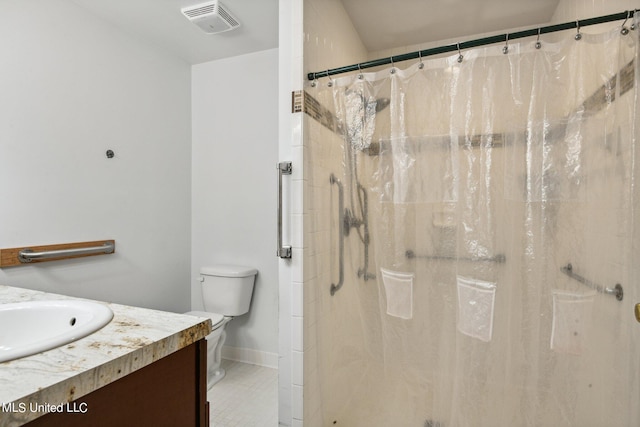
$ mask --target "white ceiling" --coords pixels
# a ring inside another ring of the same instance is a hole
[[[394,47],[418,44],[454,38],[463,38],[475,35],[526,26],[531,27],[549,22],[560,0],[342,0],[344,5],[364,43],[370,52]],[[208,35],[181,15],[180,8],[206,2],[206,0],[69,0],[128,32],[134,33],[169,50],[189,63],[194,64],[278,47],[278,0],[223,0],[223,4],[241,23],[241,27],[225,33]]]
[[[278,47],[278,0],[223,0],[222,4],[240,21],[241,26],[231,31],[210,35],[205,33],[181,14],[181,8],[207,2],[207,0],[70,0],[124,30],[138,35],[169,50],[189,63],[194,64]]]
[[[520,27],[531,27],[549,23],[560,0],[398,0],[394,1],[384,0],[342,0],[344,6],[367,49],[373,51],[436,41],[459,38],[463,41],[470,40],[475,35],[502,31]]]

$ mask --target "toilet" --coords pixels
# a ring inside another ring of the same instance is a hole
[[[224,377],[225,371],[221,367],[221,351],[226,338],[225,327],[234,317],[248,313],[254,287],[255,277],[258,271],[254,268],[234,265],[217,265],[209,267],[203,267],[200,271],[201,275],[198,279],[201,283],[205,311],[191,311],[185,314],[210,318],[212,323],[212,332],[206,337],[207,345],[207,389],[211,388]]]

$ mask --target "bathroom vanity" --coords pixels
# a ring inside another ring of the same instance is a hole
[[[143,425],[166,426],[208,426],[208,403],[206,399],[206,343],[204,339],[211,329],[210,319],[108,303],[114,314],[112,321],[100,330],[84,338],[51,350],[0,364],[0,427],[27,426],[136,426]],[[0,285],[0,303],[73,298]]]

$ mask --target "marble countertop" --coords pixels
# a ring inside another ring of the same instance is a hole
[[[114,314],[112,321],[100,330],[86,337],[55,349],[11,361],[0,363],[0,427],[10,427],[19,426],[44,414],[29,409],[66,404],[119,379],[203,338],[211,332],[211,320],[205,318],[109,303],[105,303],[110,307]],[[66,296],[0,285],[0,304],[33,300],[68,299],[80,299]]]

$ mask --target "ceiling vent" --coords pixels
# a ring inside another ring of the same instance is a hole
[[[240,26],[239,22],[229,11],[226,7],[216,0],[211,2],[203,3],[180,9],[184,16],[197,25],[205,32],[209,34],[214,34],[232,30]]]

